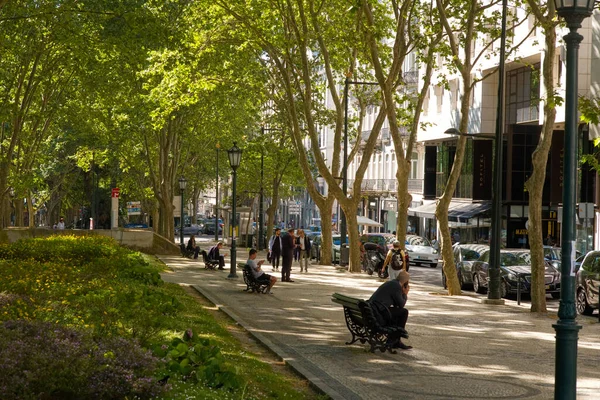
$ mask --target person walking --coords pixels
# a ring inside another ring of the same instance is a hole
[[[308,272],[308,266],[310,258],[310,253],[311,245],[310,238],[307,237],[303,229],[298,229],[298,236],[296,239],[296,248],[299,253],[298,259],[300,266],[301,272]],[[303,259],[304,261],[304,268],[303,265]]]
[[[273,236],[270,238],[269,243],[270,260],[274,271],[279,271],[280,260],[281,254],[282,256],[283,244],[281,234],[281,228],[277,227]]]
[[[405,307],[409,290],[409,273],[402,269],[397,275],[395,279],[385,282],[375,291],[368,301],[372,304],[383,321],[385,321],[385,326],[398,326],[405,328],[408,317],[408,311]],[[399,334],[389,335],[388,345],[393,348],[399,348],[405,350],[411,349],[413,347],[403,343]]]
[[[396,240],[393,243],[393,248],[389,250],[387,254],[382,269],[388,268],[389,281],[395,279],[401,270],[408,271],[408,267],[406,264],[406,256],[403,250],[401,249],[400,242]]]
[[[294,229],[288,229],[287,234],[283,237],[282,250],[282,282],[295,282],[290,279],[291,268],[293,259],[293,253],[295,245]]]

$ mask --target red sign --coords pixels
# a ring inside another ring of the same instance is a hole
[[[119,198],[119,194],[120,190],[119,188],[112,188],[111,195],[112,198]]]

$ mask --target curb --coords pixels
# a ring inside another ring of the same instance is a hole
[[[326,372],[315,366],[320,372],[318,375],[309,370],[298,358],[292,355],[281,345],[271,340],[261,333],[256,331],[237,314],[226,306],[222,305],[211,295],[203,290],[197,285],[191,285],[194,289],[214,304],[216,308],[226,314],[242,327],[264,346],[276,354],[285,364],[289,366],[298,374],[308,380],[312,387],[325,394],[334,400],[361,400],[360,396],[344,387],[342,387],[346,393],[342,394],[322,379],[321,376],[329,376]]]

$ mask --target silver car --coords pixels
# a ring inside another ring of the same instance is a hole
[[[437,250],[433,248],[428,239],[415,235],[406,235],[405,247],[408,253],[410,265],[424,265],[433,268],[437,267],[439,260],[439,254]]]

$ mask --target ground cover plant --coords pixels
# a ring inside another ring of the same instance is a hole
[[[0,399],[72,398],[107,399],[159,398],[172,399],[245,399],[280,398],[300,399],[315,397],[309,390],[298,389],[292,378],[278,374],[250,353],[219,323],[178,285],[163,283],[159,273],[164,267],[146,255],[120,247],[111,239],[98,236],[79,237],[61,235],[43,239],[29,239],[0,246],[0,366]]]

